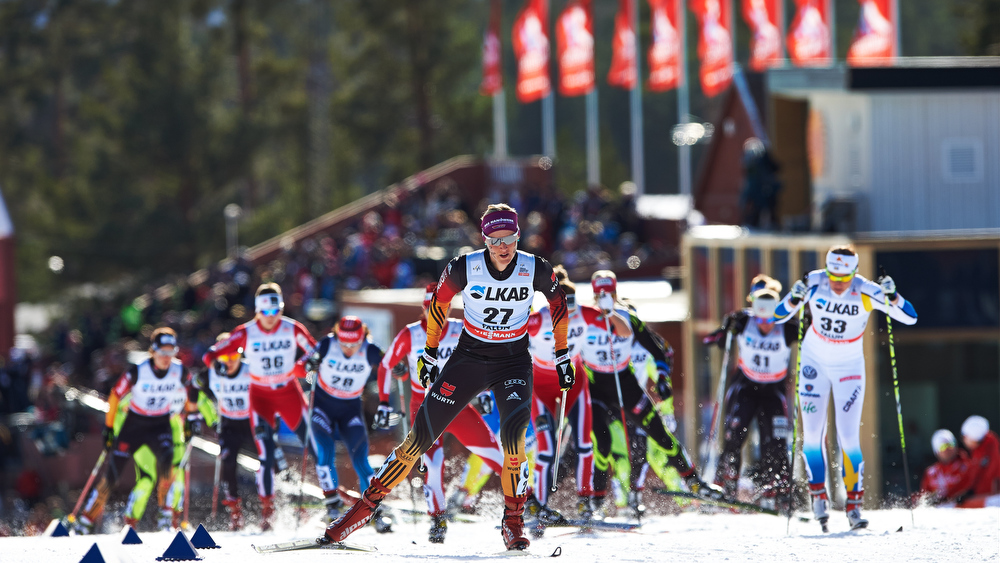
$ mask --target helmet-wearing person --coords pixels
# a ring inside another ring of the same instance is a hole
[[[791,345],[797,341],[797,323],[793,321],[776,328],[774,314],[782,287],[779,281],[761,273],[753,279],[747,300],[750,306],[725,315],[722,327],[704,339],[705,344],[713,343],[725,348],[727,331],[733,334],[733,341],[738,343],[737,363],[725,396],[723,426],[723,444],[716,471],[715,483],[722,486],[728,497],[736,499],[743,445],[753,419],[757,421],[760,437],[761,464],[754,478],[756,496],[761,498],[761,503],[773,508],[779,500],[785,502],[789,497],[787,438],[790,431],[788,415],[788,371],[791,354]]]
[[[501,419],[500,438],[505,456],[501,479],[505,503],[501,535],[508,550],[526,549],[530,542],[524,535],[523,511],[527,493],[529,470],[524,444],[525,434],[530,418],[532,387],[531,359],[528,350],[527,325],[531,306],[536,290],[545,296],[552,311],[557,369],[562,387],[568,389],[573,386],[575,376],[568,352],[566,300],[549,263],[540,257],[516,250],[519,233],[516,210],[504,204],[489,205],[480,220],[486,249],[454,257],[441,276],[427,316],[427,342],[417,365],[421,384],[429,389],[404,442],[393,451],[376,475],[358,503],[339,520],[328,528],[322,541],[341,541],[370,519],[386,494],[404,479],[421,454],[425,453],[466,405],[487,389],[494,392]],[[463,331],[455,351],[441,371],[437,368],[439,343],[452,298],[460,293],[464,307]]]
[[[250,384],[249,365],[243,359],[241,348],[232,353],[219,355],[212,367],[195,377],[195,385],[203,392],[199,397],[199,407],[208,423],[216,426],[220,448],[220,486],[223,504],[230,514],[229,528],[234,531],[243,528],[244,520],[237,480],[238,456],[242,448],[255,451],[253,428],[250,421],[249,388]],[[222,342],[230,338],[231,333],[225,332],[217,336],[216,342]]]
[[[307,359],[303,359],[306,369],[317,374],[314,390],[314,406],[310,420],[311,435],[316,453],[316,469],[319,485],[323,489],[328,517],[332,521],[339,517],[343,502],[337,490],[339,482],[335,461],[337,439],[342,442],[348,453],[358,478],[361,490],[365,488],[373,475],[373,470],[368,462],[369,444],[363,409],[362,395],[367,382],[374,377],[383,356],[381,348],[371,341],[367,326],[357,316],[344,316],[334,325],[333,330],[320,341],[315,353]]]
[[[378,374],[380,405],[376,423],[383,428],[388,427],[391,411],[389,401],[392,379],[390,375],[393,367],[402,362],[406,362],[411,394],[408,410],[411,426],[414,422],[416,413],[425,399],[426,391],[419,379],[418,362],[426,346],[429,308],[433,300],[437,284],[426,285],[420,320],[408,324],[397,334],[379,367]],[[503,457],[499,440],[486,423],[481,413],[470,403],[460,411],[444,431],[452,435],[461,444],[480,459],[494,474],[502,473]],[[432,521],[428,539],[433,543],[443,543],[447,530],[446,510],[447,504],[444,489],[444,455],[443,434],[424,452],[423,461],[426,468],[424,492],[428,513]],[[463,321],[447,317],[447,324],[441,328],[437,351],[439,369],[443,369],[458,345],[463,329]]]
[[[970,487],[963,496],[974,495],[995,495],[1000,493],[1000,442],[996,433],[991,430],[987,419],[979,415],[972,415],[965,420],[961,429],[963,443],[970,453]]]
[[[257,474],[258,493],[261,499],[261,528],[266,531],[272,527],[270,521],[274,511],[274,477],[277,464],[277,452],[273,438],[277,415],[305,442],[305,427],[303,423],[308,407],[298,377],[303,376],[301,367],[296,365],[297,355],[310,356],[315,348],[315,341],[302,324],[283,315],[284,303],[280,286],[274,283],[265,283],[258,287],[255,296],[255,318],[235,328],[228,339],[217,343],[206,352],[201,360],[210,368],[219,357],[234,354],[242,348],[250,379],[249,395],[251,423],[253,427],[258,454],[261,464]]]
[[[930,504],[937,505],[954,504],[962,494],[971,489],[974,477],[970,467],[970,459],[968,454],[962,449],[958,447],[955,436],[948,429],[939,429],[932,436],[931,443],[933,451],[937,461],[925,470],[918,495],[925,497]]]
[[[587,379],[579,378],[565,396],[565,406],[561,405],[562,391],[556,370],[554,338],[551,311],[547,305],[529,315],[528,328],[534,380],[532,414],[538,445],[535,467],[536,485],[529,499],[529,508],[537,517],[539,526],[531,531],[538,538],[544,531],[544,525],[557,522],[562,516],[548,507],[548,496],[560,462],[555,457],[557,428],[560,409],[564,408],[573,447],[577,453],[576,478],[578,501],[589,503],[594,494],[593,485],[593,459],[591,403]],[[568,274],[561,264],[553,267],[558,281],[566,296],[568,316],[568,352],[578,370],[586,325],[581,308],[577,306],[576,286],[568,278]]]
[[[616,274],[607,270],[598,270],[590,277],[597,307],[584,306],[583,315],[587,324],[586,337],[581,352],[583,366],[589,382],[593,412],[593,430],[595,447],[594,503],[591,507],[580,506],[581,516],[588,517],[600,506],[608,490],[610,470],[614,461],[612,455],[612,433],[615,422],[640,428],[662,448],[672,453],[669,461],[694,494],[718,498],[722,492],[703,481],[690,462],[686,452],[657,414],[655,404],[672,396],[668,386],[657,386],[652,392],[640,386],[632,370],[631,351],[635,340],[641,339],[656,361],[666,365],[670,360],[662,340],[655,338],[633,309],[618,300]],[[639,471],[646,460],[632,460],[632,486],[638,486]],[[639,490],[633,489],[630,500],[637,515],[641,511]],[[618,385],[621,389],[621,404],[618,397]],[[620,420],[623,412],[627,420]],[[669,371],[661,376],[669,377]]]
[[[898,293],[893,279],[884,275],[877,284],[858,274],[859,258],[852,246],[837,246],[827,252],[824,269],[815,270],[795,282],[775,311],[776,323],[788,322],[803,305],[807,306],[812,319],[802,341],[798,392],[803,424],[803,447],[815,518],[826,528],[829,504],[826,486],[827,453],[824,446],[829,402],[833,398],[837,437],[843,455],[842,472],[847,494],[846,513],[851,529],[867,527],[868,521],[860,515],[863,496],[863,459],[859,436],[866,381],[862,339],[872,310],[880,311],[907,325],[916,324],[917,315],[911,304]]]
[[[128,460],[134,457],[136,480],[125,509],[125,525],[136,527],[143,516],[149,498],[155,488],[161,512],[158,524],[163,530],[180,523],[180,515],[173,510],[166,498],[173,482],[174,434],[171,422],[172,415],[196,409],[197,392],[193,387],[190,373],[175,357],[179,351],[176,331],[168,327],[155,329],[150,337],[149,358],[129,367],[112,389],[104,430],[105,448],[111,455],[109,469],[88,497],[77,523],[77,532],[90,533],[101,517],[112,487],[121,475]],[[119,404],[129,395],[127,415],[120,414]]]

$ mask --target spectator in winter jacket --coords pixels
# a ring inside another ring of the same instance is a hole
[[[1000,440],[995,432],[990,431],[988,421],[981,416],[972,415],[962,425],[963,444],[969,449],[971,454],[970,473],[970,487],[969,494],[974,495],[992,495],[1000,493]]]
[[[971,488],[970,458],[964,450],[958,447],[954,436],[948,429],[939,429],[933,434],[931,442],[934,453],[938,461],[926,469],[921,482],[920,495],[927,497],[930,504],[940,504],[950,502],[954,502],[959,495]]]

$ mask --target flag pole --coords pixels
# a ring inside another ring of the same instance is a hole
[[[686,23],[685,0],[677,0],[677,22],[680,44],[680,62],[681,70],[678,85],[678,122],[683,128],[689,123],[689,112],[688,63]],[[691,169],[690,146],[685,143],[678,145],[679,155],[679,194],[690,196],[692,191],[691,180]]]
[[[834,13],[835,5],[834,0],[827,0],[826,4],[827,10],[827,16],[830,38],[830,65],[831,67],[836,65],[837,55],[836,26],[835,11]]]
[[[893,67],[896,63],[896,59],[902,56],[901,51],[901,23],[899,13],[899,0],[892,0],[892,5],[891,7],[893,23]]]
[[[641,86],[641,59],[639,19],[639,0],[631,0],[632,15],[630,15],[634,34],[635,64],[635,83],[630,94],[632,169],[632,180],[635,184],[637,195],[645,194],[644,169],[644,153]]]
[[[499,160],[507,158],[507,140],[505,90],[501,87],[497,92],[492,95],[493,107],[494,145],[494,158]]]
[[[586,94],[585,98],[586,104],[586,137],[587,159],[587,180],[588,186],[595,186],[600,185],[600,154],[598,132],[598,93],[596,83],[592,90]]]

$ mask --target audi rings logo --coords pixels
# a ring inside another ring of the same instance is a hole
[[[805,366],[802,370],[802,376],[807,379],[816,379],[818,372],[814,367],[810,366]]]
[[[526,386],[526,381],[521,379],[509,379],[504,382],[505,387],[511,387],[517,385]]]

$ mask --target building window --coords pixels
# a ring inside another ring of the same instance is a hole
[[[951,138],[942,140],[942,175],[945,182],[950,183],[972,183],[982,181],[984,173],[983,150],[982,140],[977,138]]]

